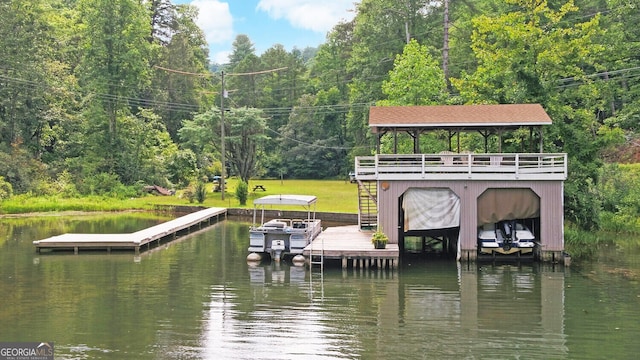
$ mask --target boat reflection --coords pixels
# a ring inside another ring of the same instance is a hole
[[[269,262],[267,263],[250,263],[248,268],[250,281],[251,285],[262,285],[269,284],[273,285],[294,284],[305,284],[307,277],[307,271],[305,267],[297,266],[291,266],[285,263],[277,262]]]

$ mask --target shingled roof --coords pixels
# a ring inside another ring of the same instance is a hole
[[[493,105],[447,105],[425,106],[397,106],[381,107],[375,106],[370,108],[369,124],[373,132],[380,132],[390,128],[401,129],[415,128],[432,129],[476,129],[499,128],[512,128],[549,125],[553,122],[540,104],[495,104]]]

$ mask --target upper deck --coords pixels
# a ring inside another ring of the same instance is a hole
[[[564,181],[567,177],[567,155],[562,153],[503,153],[465,154],[448,153],[444,154],[379,154],[374,156],[356,157],[355,162],[355,175],[356,179],[365,181],[370,180],[549,180]]]

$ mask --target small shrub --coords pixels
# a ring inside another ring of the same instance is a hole
[[[376,243],[385,243],[385,245],[388,241],[388,238],[384,232],[380,229],[374,232],[371,239],[371,242],[375,244]]]
[[[10,198],[13,194],[13,190],[12,186],[9,182],[5,181],[4,177],[0,176],[0,200],[4,200]]]
[[[198,181],[195,186],[195,200],[200,204],[201,204],[205,201],[206,197],[206,189],[205,182],[201,181]]]
[[[119,186],[123,186],[119,179],[118,175],[114,174],[106,173],[99,173],[94,175],[89,176],[84,179],[79,190],[84,195],[105,195],[110,193],[114,189]]]
[[[242,206],[246,205],[248,197],[248,185],[245,181],[240,180],[236,186],[235,193],[235,195],[239,202]]]
[[[195,200],[195,190],[194,186],[190,185],[183,191],[183,197],[187,199],[190,202],[188,203],[193,203]]]

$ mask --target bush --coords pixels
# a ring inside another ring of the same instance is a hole
[[[170,182],[179,186],[183,186],[188,184],[190,179],[196,174],[197,162],[197,158],[194,152],[188,149],[186,150],[181,150],[172,154],[167,164],[167,170],[170,175],[169,180]]]
[[[201,204],[205,201],[206,197],[206,187],[204,182],[202,181],[198,181],[195,186],[195,198],[198,203]]]
[[[565,228],[564,242],[566,251],[570,254],[573,259],[580,260],[587,260],[596,258],[598,254],[598,246],[601,242],[596,232],[580,230],[577,226],[568,224]]]
[[[142,189],[142,185],[140,184],[129,186],[124,185],[119,179],[118,174],[100,173],[95,175],[85,178],[78,188],[82,195],[93,195],[106,196],[123,199],[141,196]]]
[[[193,186],[191,185],[190,185],[183,191],[183,195],[181,195],[189,201],[189,203],[193,203],[195,200],[195,190]]]
[[[240,180],[236,186],[235,193],[235,195],[239,202],[241,206],[242,206],[246,205],[248,197],[248,185],[245,181]]]
[[[12,186],[9,182],[5,181],[4,177],[0,176],[0,200],[4,200],[10,198],[13,194],[13,190]]]

